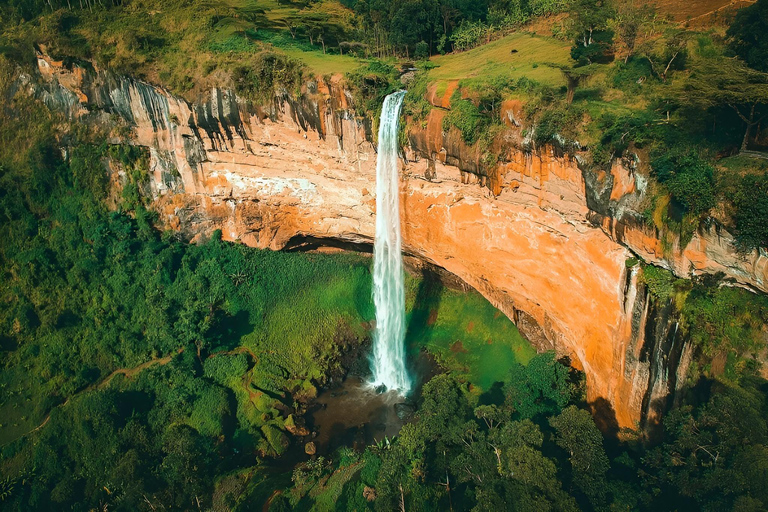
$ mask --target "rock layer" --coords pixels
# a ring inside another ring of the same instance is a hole
[[[725,231],[699,232],[684,250],[662,251],[661,241],[628,214],[642,199],[645,181],[633,162],[616,161],[610,173],[582,172],[577,161],[550,148],[526,151],[519,120],[520,104],[508,102],[503,113],[509,129],[492,149],[501,159],[489,172],[478,149],[463,144],[458,133],[442,129],[443,108],[433,109],[424,128],[412,128],[401,184],[401,206],[405,252],[446,269],[482,293],[517,324],[521,331],[540,349],[555,349],[585,371],[589,398],[605,419],[605,426],[632,427],[656,420],[671,392],[684,377],[677,362],[691,352],[669,332],[674,321],[669,311],[654,309],[626,260],[635,255],[680,274],[722,271],[744,285],[765,291],[768,259],[762,254],[737,256]],[[350,94],[335,80],[306,83],[300,98],[280,94],[269,108],[254,108],[228,91],[217,89],[193,105],[155,86],[102,71],[67,68],[41,54],[38,75],[19,82],[52,108],[74,118],[112,128],[118,117],[130,143],[149,148],[152,175],[150,194],[163,223],[193,239],[221,228],[224,238],[263,248],[280,249],[310,238],[357,243],[372,243],[375,211],[375,153],[369,121],[355,117]],[[113,132],[115,142],[126,136]]]

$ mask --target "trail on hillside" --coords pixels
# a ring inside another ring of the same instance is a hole
[[[73,394],[60,404],[53,407],[39,425],[6,444],[6,445],[25,437],[41,429],[50,421],[51,415],[55,409],[66,406],[73,399],[84,393],[99,389],[105,389],[117,375],[123,375],[128,378],[132,378],[139,373],[144,370],[155,365],[163,366],[171,362],[174,357],[184,352],[184,348],[180,348],[168,355],[150,360],[131,368],[122,368],[116,369],[99,382],[90,385]],[[258,360],[257,356],[250,348],[241,346],[231,350],[213,353],[208,355],[208,358],[225,355],[246,354],[253,358],[254,361]],[[244,384],[251,398],[255,399],[256,395],[249,387],[250,380],[250,376]]]
[[[134,376],[145,369],[155,365],[163,365],[167,364],[177,355],[183,352],[185,348],[181,348],[176,351],[166,356],[150,360],[140,364],[132,368],[124,368],[116,369],[99,382],[90,385],[75,393],[69,397],[62,403],[53,407],[39,425],[6,444],[7,445],[31,434],[41,429],[50,421],[51,415],[56,408],[64,407],[73,399],[84,393],[92,391],[96,389],[103,389],[111,382],[113,378],[120,374],[124,375],[129,378]]]

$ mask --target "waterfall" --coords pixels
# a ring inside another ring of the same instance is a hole
[[[373,294],[375,308],[376,326],[373,336],[373,351],[372,360],[373,386],[378,387],[383,386],[390,390],[395,390],[404,395],[410,391],[411,383],[405,365],[405,304],[404,281],[401,247],[402,243],[399,210],[398,137],[399,114],[405,91],[399,91],[387,96],[383,104],[378,135],[378,150],[376,180],[376,218],[374,251]]]

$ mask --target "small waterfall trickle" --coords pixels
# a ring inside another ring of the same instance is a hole
[[[411,390],[411,381],[406,368],[405,353],[405,299],[399,207],[398,128],[399,112],[406,91],[398,91],[387,96],[383,104],[378,135],[378,144],[376,198],[376,218],[374,252],[373,289],[376,323],[373,339],[372,372],[372,385],[376,387],[384,386],[388,390],[395,390],[404,395]]]

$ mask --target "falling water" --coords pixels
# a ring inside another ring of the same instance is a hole
[[[399,114],[405,91],[398,91],[386,97],[382,109],[378,138],[375,241],[374,248],[374,283],[373,295],[375,307],[376,327],[373,337],[373,354],[372,358],[373,386],[383,386],[390,390],[395,390],[404,395],[410,391],[411,383],[406,369],[404,344],[405,332],[404,279],[402,263],[398,184],[398,124]]]

